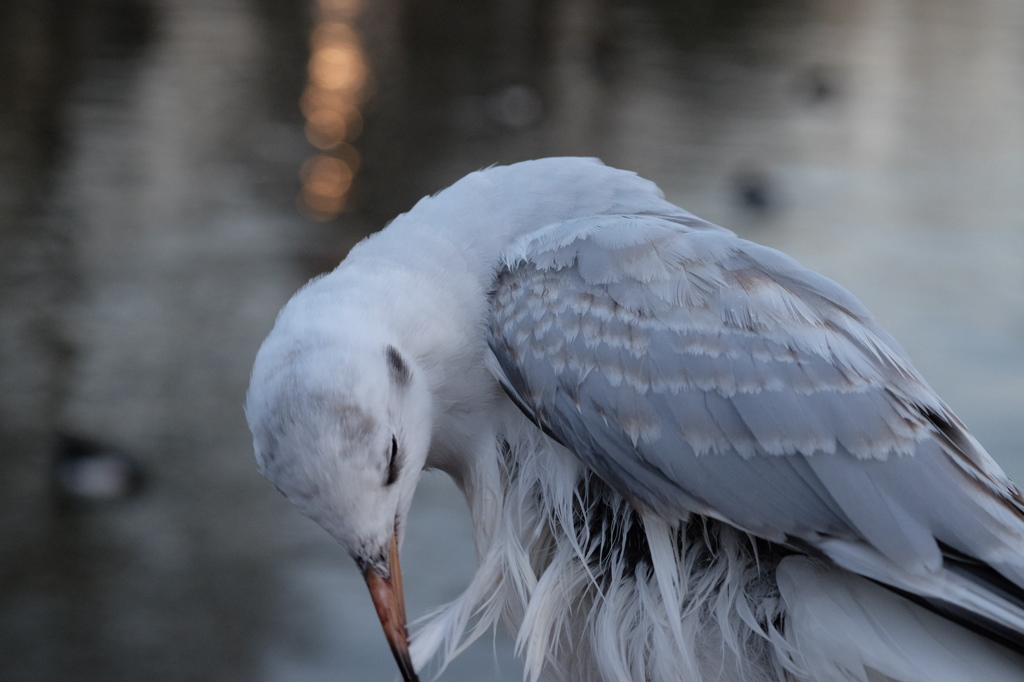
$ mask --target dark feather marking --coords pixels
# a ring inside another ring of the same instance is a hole
[[[642,517],[594,474],[588,473],[578,482],[574,508],[575,533],[588,556],[588,564],[593,572],[610,582],[612,576],[607,574],[613,569],[613,556],[621,560],[619,571],[622,576],[632,576],[641,565],[648,572],[652,569],[650,552]]]
[[[969,451],[969,445],[966,443],[960,430],[949,421],[942,415],[938,413],[931,408],[926,406],[916,405],[917,408],[925,419],[934,426],[937,431],[954,447],[959,451],[965,453]]]
[[[950,571],[968,579],[973,582],[982,584],[995,594],[1024,610],[1024,588],[1016,584],[979,559],[965,554],[939,541],[939,545],[943,554],[944,564]],[[1018,638],[1024,641],[1024,633],[1018,633]]]
[[[411,370],[397,349],[389,345],[386,350],[387,361],[391,377],[395,384],[401,387],[408,385],[411,380],[412,376]]]
[[[799,553],[818,558],[828,559],[827,555],[819,548],[806,540],[797,536],[786,534],[783,543],[778,547],[788,548]]]
[[[966,466],[977,472],[978,477],[999,486],[1001,494],[996,499],[1024,522],[1024,493],[1011,482],[1002,482],[994,481],[982,471],[975,460],[975,452],[968,440],[964,436],[965,427],[958,420],[955,424],[926,406],[915,405],[915,407],[929,423],[933,426],[952,449],[950,454],[954,456]],[[986,493],[992,492],[992,489],[984,489]],[[1007,487],[1002,483],[1009,483]]]
[[[496,443],[497,449],[501,457],[505,472],[510,480],[517,478],[519,474],[520,466],[518,459],[514,456],[514,452],[511,443],[503,436],[499,436]]]
[[[592,472],[588,472],[578,481],[573,512],[574,531],[592,572],[604,586],[613,583],[616,575],[628,578],[641,572],[649,578],[653,569],[649,543],[641,514]],[[717,561],[722,550],[722,532],[734,532],[726,523],[695,514],[678,529],[677,541],[679,551],[695,557],[695,568],[706,569]],[[749,535],[750,545],[745,550],[748,560],[757,566],[760,574],[770,580],[781,559],[791,554],[793,550],[778,544]]]
[[[377,427],[377,421],[372,415],[367,413],[357,405],[342,405],[336,412],[342,428],[348,438],[361,441],[371,438]]]

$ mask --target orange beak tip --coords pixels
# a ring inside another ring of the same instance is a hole
[[[364,572],[364,576],[385,635],[405,682],[419,682],[414,669],[408,647],[408,635],[397,548],[397,539],[392,535],[390,558],[390,575],[384,576],[368,564]]]

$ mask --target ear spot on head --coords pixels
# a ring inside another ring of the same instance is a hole
[[[393,382],[399,386],[406,386],[411,380],[411,370],[397,349],[390,345],[386,348],[386,354],[389,371]]]

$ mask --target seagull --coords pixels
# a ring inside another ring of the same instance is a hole
[[[338,541],[361,570],[404,681],[433,665],[436,674],[470,643],[503,622],[514,633],[527,678],[566,682],[912,682],[1024,680],[1024,496],[911,364],[906,352],[847,290],[775,250],[745,240],[670,203],[654,183],[594,159],[550,158],[484,169],[425,199],[355,247],[337,269],[308,283],[285,305],[256,357],[245,407],[260,470],[287,498]],[[466,496],[480,566],[461,596],[424,617],[410,641],[398,557],[417,483],[427,468],[448,473]]]

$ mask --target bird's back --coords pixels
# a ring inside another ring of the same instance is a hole
[[[913,368],[905,353],[848,292],[773,250],[748,243],[663,201],[654,187],[632,178],[613,191],[621,176],[610,172],[607,196],[642,197],[598,202],[600,213],[566,209],[559,220],[539,220],[507,245],[491,288],[489,322],[490,366],[516,404],[498,435],[511,445],[495,486],[504,500],[484,538],[480,585],[499,585],[489,600],[488,617],[504,612],[516,625],[530,672],[538,675],[549,659],[561,661],[554,679],[692,680],[836,679],[961,680],[965,664],[986,667],[996,679],[1019,679],[1023,660],[1007,648],[1024,643],[1024,540],[1019,493]],[[422,641],[424,651],[439,641],[440,626]],[[943,647],[964,665],[941,665]],[[570,174],[581,169],[557,161],[551,167]],[[469,596],[448,614],[471,608]]]

